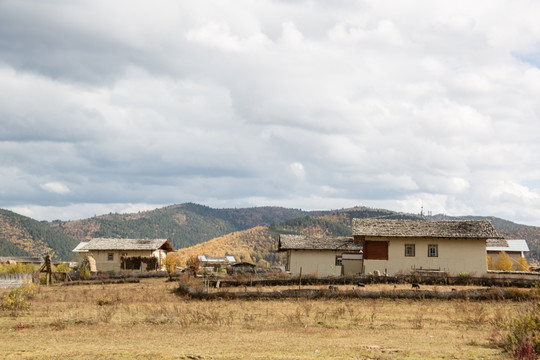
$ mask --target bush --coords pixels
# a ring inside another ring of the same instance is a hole
[[[174,272],[176,272],[178,266],[180,266],[182,262],[177,252],[171,252],[166,255],[165,262],[165,268],[170,278]]]
[[[71,270],[68,263],[62,263],[57,266],[56,267],[55,271],[58,272],[62,272],[67,273],[65,272],[69,273]]]
[[[102,295],[102,296],[98,298],[97,303],[99,306],[110,305],[114,303],[113,299],[110,297],[106,295]]]
[[[26,273],[30,274],[35,272],[37,270],[37,266],[36,266],[32,264],[27,264],[18,263],[14,264],[0,264],[0,273],[7,273],[11,274],[18,273]]]
[[[508,352],[513,355],[514,359],[537,359],[540,355],[540,302],[532,304],[527,310],[519,314],[513,319],[499,326],[506,331],[498,344]]]
[[[27,310],[30,308],[30,304],[28,300],[32,299],[34,294],[34,283],[27,282],[19,287],[11,289],[11,290],[2,300],[0,305],[0,309],[5,310]]]

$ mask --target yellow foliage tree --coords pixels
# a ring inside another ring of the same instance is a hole
[[[529,271],[529,266],[525,258],[523,257],[521,257],[518,263],[517,267],[518,271]]]
[[[495,265],[495,269],[498,270],[508,271],[512,269],[512,261],[510,257],[505,251],[501,251],[498,256]]]
[[[492,256],[487,255],[487,262],[488,270],[494,270],[493,261],[491,257]]]
[[[172,252],[168,253],[165,259],[165,266],[167,273],[168,271],[169,276],[176,271],[176,266],[178,266],[181,264],[181,260],[179,254],[175,252]]]

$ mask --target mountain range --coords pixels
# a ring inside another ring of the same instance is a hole
[[[0,209],[0,256],[16,256],[53,254],[57,260],[69,260],[75,257],[72,251],[79,241],[99,237],[124,238],[168,238],[175,249],[181,249],[180,253],[186,256],[193,254],[224,255],[235,255],[243,260],[264,264],[275,264],[283,261],[281,254],[276,253],[278,235],[284,233],[307,234],[350,235],[352,218],[418,219],[437,220],[472,220],[487,219],[491,221],[501,236],[508,238],[520,238],[528,240],[531,250],[528,254],[528,260],[534,262],[540,260],[540,228],[518,224],[510,221],[494,217],[465,216],[457,217],[442,215],[427,216],[366,207],[357,207],[337,210],[319,211],[308,211],[278,207],[262,207],[231,209],[216,209],[192,203],[185,203],[142,212],[127,214],[110,213],[86,219],[71,221],[37,221],[7,210]]]

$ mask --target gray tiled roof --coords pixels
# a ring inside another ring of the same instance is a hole
[[[508,247],[508,242],[504,239],[487,239],[486,242],[486,246],[489,247]]]
[[[159,248],[163,245],[168,249],[173,250],[167,239],[127,239],[105,238],[94,238],[81,248],[79,250],[145,250],[155,250]]]
[[[318,236],[296,235],[280,235],[279,240],[278,250],[282,251],[287,250],[333,250],[356,251],[362,250],[362,244],[354,241],[353,237],[338,237]]]
[[[417,220],[391,220],[369,219],[353,219],[353,235],[358,236],[389,237],[421,237],[444,238],[501,238],[496,232],[489,220],[469,221],[439,221]]]

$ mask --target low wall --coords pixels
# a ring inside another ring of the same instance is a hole
[[[469,300],[511,300],[515,301],[534,300],[538,299],[538,292],[534,289],[497,288],[457,290],[447,291],[411,290],[395,290],[372,291],[360,289],[350,290],[340,290],[331,286],[327,289],[293,289],[273,291],[266,291],[221,292],[209,293],[191,288],[181,283],[179,287],[176,291],[177,295],[186,296],[192,299],[207,300],[217,300],[222,299],[227,300],[238,299],[253,300],[262,299],[266,300],[273,299],[302,298],[308,299],[331,298],[335,298],[340,299],[344,298],[379,299],[385,298],[390,299],[433,299],[450,300],[454,299]]]
[[[303,285],[349,285],[366,284],[387,283],[391,284],[416,283],[430,285],[464,285],[487,286],[510,287],[521,287],[525,288],[536,287],[540,285],[540,274],[531,272],[490,272],[483,277],[463,276],[449,276],[443,273],[439,274],[417,274],[394,276],[376,276],[372,275],[352,276],[332,277],[320,278],[307,276],[276,279],[260,279],[256,278],[240,280],[217,279],[208,281],[211,287],[215,287],[219,281],[219,287],[260,286],[280,286]]]
[[[24,284],[26,280],[28,282],[33,282],[33,278],[32,274],[22,274],[18,273],[16,274],[0,274],[0,288],[7,288],[18,287]]]

